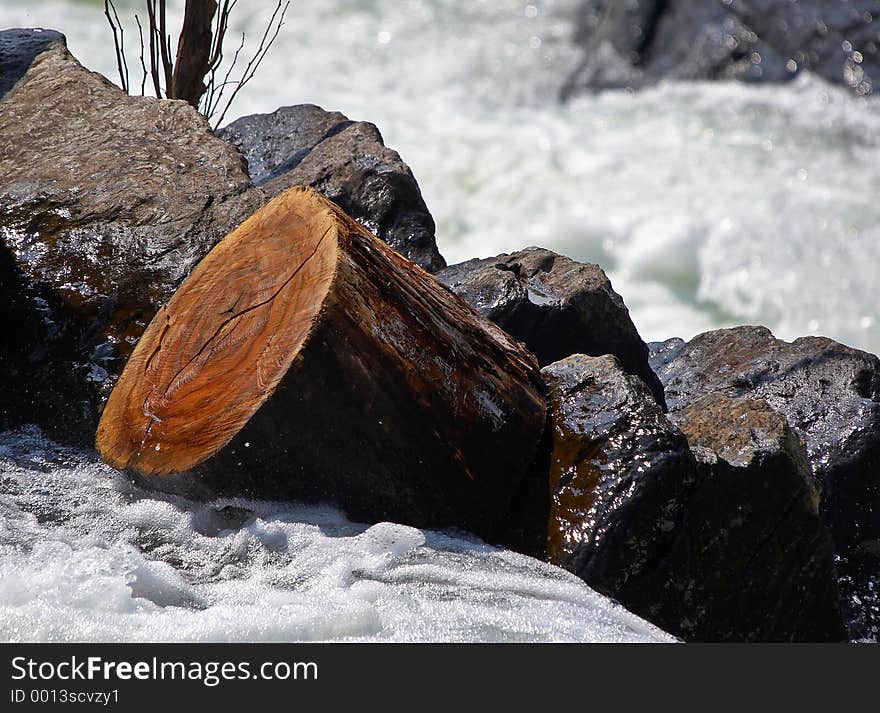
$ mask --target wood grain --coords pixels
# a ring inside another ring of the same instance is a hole
[[[388,247],[311,188],[293,188],[273,199],[215,247],[156,316],[136,348],[108,402],[98,430],[97,447],[103,458],[117,468],[132,468],[147,475],[190,471],[219,491],[250,496],[336,502],[361,521],[391,520],[427,527],[459,526],[496,540],[513,519],[521,529],[525,520],[546,531],[546,512],[540,498],[526,500],[527,515],[509,515],[525,482],[531,479],[530,492],[547,492],[545,470],[534,468],[546,422],[546,404],[536,359],[518,342],[476,312],[426,272]]]
[[[144,474],[165,474],[185,471],[220,450],[272,393],[304,342],[331,283],[336,263],[335,224],[326,213],[305,212],[290,192],[252,216],[211,251],[154,318],[137,345],[103,412],[95,443],[104,460],[118,468],[133,468]]]

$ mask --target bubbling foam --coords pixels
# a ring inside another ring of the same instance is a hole
[[[206,502],[149,489],[149,483],[133,482],[98,461],[93,452],[57,446],[34,429],[0,433],[0,641],[600,641],[607,642],[670,641],[667,635],[594,591],[569,573],[534,559],[487,545],[464,534],[429,532],[390,522],[366,526],[350,522],[336,508],[229,499]]]
[[[600,264],[609,272],[645,339],[662,339],[740,323],[763,323],[783,338],[820,333],[873,352],[880,351],[880,318],[870,297],[880,289],[880,204],[874,197],[880,184],[880,106],[804,73],[792,84],[668,83],[637,92],[607,91],[560,104],[560,90],[582,55],[570,39],[580,0],[490,0],[464,3],[459,0],[340,0],[294,4],[276,45],[226,118],[308,101],[378,125],[387,141],[411,165],[438,225],[438,245],[450,262],[538,245]],[[98,10],[71,0],[11,0],[0,7],[0,24],[56,26],[67,34],[71,51],[87,65],[115,79],[115,60]],[[273,4],[236,6],[229,32],[229,57],[243,32],[256,39]],[[179,18],[183,0],[172,1],[168,16]],[[137,37],[133,23],[126,36]]]

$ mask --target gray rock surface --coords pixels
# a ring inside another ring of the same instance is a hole
[[[794,61],[798,69],[807,68],[830,81],[844,85],[860,95],[871,95],[880,80],[880,0],[798,0],[794,2],[780,2],[772,0],[731,0],[730,5],[731,11],[783,57]]]
[[[8,319],[28,325],[25,330],[9,334],[0,350],[5,373],[0,389],[0,426],[35,422],[60,440],[92,441],[100,401],[146,323],[208,249],[264,202],[264,195],[252,185],[238,150],[212,134],[205,119],[184,102],[128,96],[100,75],[86,70],[68,52],[62,35],[50,31],[11,30],[0,32],[3,66],[17,67],[18,76],[0,100],[0,283]]]
[[[328,112],[314,105],[297,105],[281,108],[274,112],[243,117],[220,130],[219,135],[236,145],[247,159],[250,173],[255,183],[273,196],[294,185],[307,185],[315,188],[336,203],[368,229],[404,256],[432,273],[446,266],[435,243],[435,226],[412,172],[396,152],[386,147],[379,131],[372,123],[351,121],[339,112]]]
[[[727,396],[763,400],[781,415],[804,443],[811,467],[822,488],[820,511],[833,536],[844,611],[854,638],[876,638],[880,630],[880,573],[877,556],[880,546],[880,361],[877,357],[821,337],[805,337],[789,343],[777,339],[764,327],[742,327],[705,333],[686,343],[679,339],[651,345],[653,368],[664,383],[671,416],[705,396],[717,392]]]
[[[584,61],[567,83],[566,95],[585,88],[638,87],[664,78],[683,79],[735,79],[747,81],[785,81],[805,68],[860,95],[870,94],[880,75],[880,2],[876,0],[624,0],[585,0],[579,15],[575,40],[584,48]]]
[[[577,353],[598,356],[609,354],[616,356],[627,372],[638,376],[647,384],[658,403],[664,404],[662,385],[648,365],[648,350],[632,322],[623,300],[613,289],[606,275],[597,265],[578,262],[541,248],[529,248],[518,252],[485,259],[476,259],[448,267],[436,276],[462,298],[526,345],[537,357],[543,366]]]

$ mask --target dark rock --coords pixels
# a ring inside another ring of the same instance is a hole
[[[548,390],[553,440],[550,464],[551,505],[548,532],[548,559],[575,572],[595,588],[619,599],[627,606],[650,572],[654,571],[673,542],[675,523],[681,519],[695,474],[695,462],[684,435],[670,423],[642,381],[624,372],[614,356],[592,357],[575,354],[542,369]]]
[[[663,78],[696,79],[782,80],[791,76],[783,59],[717,0],[629,0],[625,3],[607,0],[588,0],[581,9],[575,39],[584,49],[586,58],[568,81],[566,95],[583,88],[640,87]]]
[[[870,95],[880,78],[880,3],[876,0],[798,0],[794,2],[780,2],[773,0],[733,0],[729,3],[732,12],[752,29],[780,55],[795,62],[798,68],[806,68],[833,82],[847,86],[859,95]]]
[[[700,477],[667,564],[673,572],[688,572],[686,577],[669,577],[686,603],[679,634],[691,640],[714,641],[841,641],[847,637],[838,600],[831,535],[818,514],[819,490],[811,473],[804,446],[782,416],[763,401],[728,397],[717,393],[706,396],[670,417],[687,437],[697,456]]]
[[[428,271],[433,272],[446,266],[435,243],[435,226],[412,172],[396,152],[386,147],[378,130],[372,123],[352,121],[338,112],[328,112],[314,105],[299,105],[281,108],[270,114],[251,115],[237,120],[219,131],[219,135],[239,147],[247,160],[252,178],[271,197],[294,185],[306,185],[316,188],[394,249]]]
[[[727,396],[761,399],[781,414],[805,444],[810,465],[822,488],[820,510],[834,537],[845,614],[854,638],[876,638],[880,629],[878,602],[880,579],[874,555],[880,541],[880,360],[874,356],[822,337],[806,337],[789,343],[776,339],[763,327],[743,327],[701,334],[686,344],[680,339],[652,345],[652,365],[664,384],[670,412],[680,411],[708,393],[719,392]]]
[[[11,29],[0,32],[0,99],[4,96],[27,71],[35,58],[53,44],[65,44],[65,39],[63,35],[53,30],[35,29]]]
[[[4,67],[18,67],[18,77],[0,101],[0,278],[5,324],[25,325],[21,330],[7,331],[0,353],[4,376],[0,389],[0,428],[31,422],[43,426],[56,440],[92,442],[100,401],[148,321],[192,267],[221,238],[263,202],[262,192],[253,187],[238,151],[212,134],[206,120],[184,102],[128,96],[100,75],[86,70],[68,53],[62,35],[48,31],[12,30],[0,32]]]
[[[631,320],[623,300],[613,289],[606,275],[597,265],[577,262],[541,248],[530,248],[518,252],[485,259],[475,259],[443,269],[436,276],[457,294],[512,335],[527,345],[543,366],[577,353],[598,356],[609,354],[617,357],[626,372],[638,376],[647,384],[658,403],[665,404],[662,386],[649,366],[647,349]]]
[[[880,4],[875,0],[800,0],[789,2],[773,0],[586,0],[581,8],[575,38],[585,51],[584,61],[568,82],[566,94],[583,88],[638,87],[662,78],[687,79],[735,79],[747,81],[784,81],[796,75],[801,69],[810,69],[830,81],[846,85],[860,95],[869,94],[880,70]]]
[[[551,511],[548,530],[548,557],[583,578],[587,583],[672,633],[693,641],[736,641],[841,640],[844,636],[833,575],[830,538],[816,511],[817,499],[802,446],[781,417],[762,404],[708,403],[693,412],[678,414],[700,457],[696,460],[683,433],[668,420],[640,380],[623,372],[614,358],[575,355],[542,370],[548,385],[554,441],[551,459]]]
[[[255,184],[261,185],[273,180],[294,169],[317,145],[355,123],[339,112],[329,112],[317,106],[305,104],[281,108],[270,114],[257,114],[241,117],[218,131],[219,135],[237,146],[247,160],[249,173]]]

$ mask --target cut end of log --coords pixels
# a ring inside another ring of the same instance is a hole
[[[183,472],[206,460],[226,445],[270,396],[306,342],[332,285],[339,257],[339,218],[332,205],[311,189],[297,187],[277,196],[228,235],[204,258],[148,326],[132,354],[106,405],[97,431],[96,447],[103,460],[119,469],[131,468],[149,476]]]
[[[105,462],[150,476],[192,471],[219,493],[336,503],[359,521],[391,520],[421,527],[460,527],[488,539],[535,542],[546,539],[546,470],[537,468],[546,421],[546,403],[535,356],[416,265],[401,256],[312,189],[294,188],[276,197],[223,240],[202,261],[148,326],[108,400],[97,434],[97,447]]]

